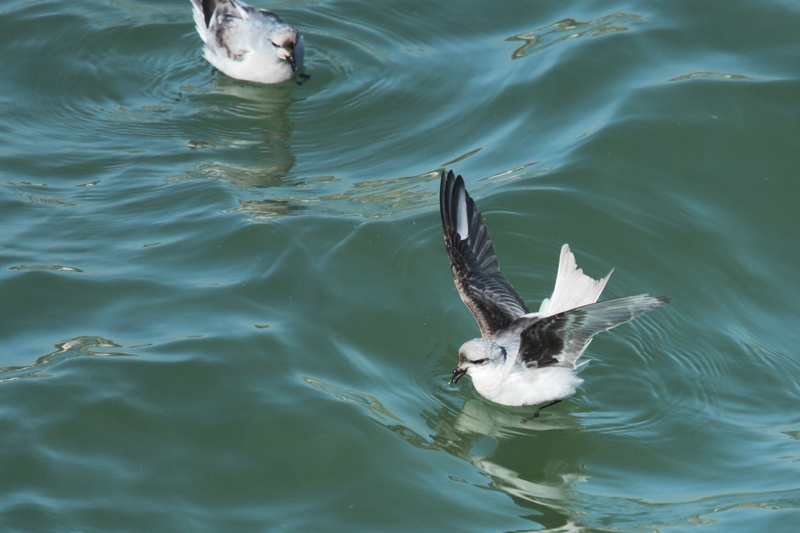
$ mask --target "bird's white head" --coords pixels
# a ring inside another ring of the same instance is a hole
[[[469,374],[474,380],[485,374],[487,375],[497,374],[506,361],[507,354],[505,349],[493,341],[482,338],[477,338],[469,341],[463,344],[459,350],[459,365],[453,372],[451,379],[451,383],[456,383],[463,375]]]

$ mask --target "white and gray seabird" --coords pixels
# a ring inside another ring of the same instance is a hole
[[[450,380],[454,384],[465,374],[469,374],[478,393],[496,403],[513,406],[545,404],[523,422],[536,418],[541,410],[573,394],[583,381],[576,375],[587,362],[576,364],[595,334],[615,327],[668,302],[668,298],[644,294],[597,302],[611,274],[597,281],[583,274],[567,244],[562,247],[555,287],[551,297],[543,301],[538,312],[530,313],[525,303],[500,270],[492,241],[474,202],[465,189],[463,178],[451,172],[442,172],[440,187],[440,208],[446,246],[455,283],[462,300],[470,310],[478,323],[482,337],[468,341],[459,348],[459,363]]]
[[[218,70],[233,78],[267,84],[289,81],[302,66],[306,44],[297,29],[285,23],[275,13],[253,7],[237,0],[191,0],[193,7],[193,15],[197,31],[204,43],[204,57]]]

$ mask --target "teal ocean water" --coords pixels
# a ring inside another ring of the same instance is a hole
[[[301,30],[308,44],[304,83],[262,86],[215,75],[204,61],[187,0],[5,0],[0,7],[0,442],[0,530],[12,532],[603,531],[794,532],[800,522],[800,244],[800,149],[800,5],[792,1],[456,2],[280,1],[267,5]],[[604,298],[647,292],[672,296],[673,304],[594,339],[581,390],[528,425],[518,421],[531,410],[494,405],[475,393],[469,378],[449,385],[459,345],[479,331],[453,288],[438,215],[438,174],[445,167],[462,174],[485,217],[504,272],[533,309],[552,291],[560,245],[569,242],[586,274],[598,277],[615,268]]]

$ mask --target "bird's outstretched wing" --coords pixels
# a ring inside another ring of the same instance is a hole
[[[530,367],[541,367],[558,364],[571,368],[575,368],[575,363],[597,333],[611,329],[659,306],[669,303],[669,298],[643,294],[609,300],[583,306],[539,319],[522,331],[520,337],[521,343],[517,358],[521,362]]]
[[[446,248],[450,261],[454,281],[462,300],[471,311],[478,323],[483,337],[488,338],[498,331],[506,328],[517,318],[528,313],[527,306],[500,270],[492,241],[474,202],[465,189],[463,178],[450,171],[442,173],[440,185],[440,208]]]

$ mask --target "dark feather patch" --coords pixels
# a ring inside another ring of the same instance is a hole
[[[558,363],[557,357],[565,351],[566,342],[564,337],[572,322],[569,315],[564,313],[547,317],[536,322],[521,333],[520,337],[521,341],[518,359],[529,367],[544,367]]]
[[[210,27],[210,22],[213,16],[217,4],[217,0],[202,0],[202,5],[206,26],[207,28]]]

